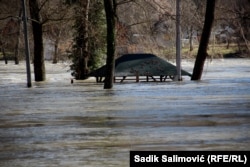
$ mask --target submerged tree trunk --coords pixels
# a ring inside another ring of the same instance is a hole
[[[6,49],[2,48],[2,52],[4,60],[5,60],[5,64],[8,64],[8,61],[7,56],[5,52],[5,50]]]
[[[116,22],[115,18],[116,14],[116,0],[104,0],[105,11],[106,13],[107,31],[107,50],[106,69],[106,73],[104,85],[104,89],[111,89],[113,86],[114,78],[115,60],[115,34],[116,36],[115,30]]]
[[[88,67],[89,55],[89,51],[88,47],[89,41],[88,33],[89,19],[89,12],[90,0],[87,0],[83,1],[79,1],[80,9],[80,14],[78,10],[76,10],[76,28],[77,32],[76,43],[76,54],[78,58],[77,66],[76,73],[77,71],[76,79],[86,79],[88,76],[89,71]]]
[[[82,71],[81,78],[86,79],[89,72],[88,65],[89,55],[88,46],[89,40],[88,33],[88,29],[89,23],[88,25],[89,19],[89,10],[90,0],[86,0],[81,2],[84,10],[83,13],[84,13],[83,30],[83,42],[81,47],[80,64],[80,68],[82,68]]]
[[[30,11],[30,15],[32,20],[32,27],[34,42],[34,67],[35,81],[43,81],[46,79],[45,72],[44,54],[43,39],[43,30],[40,17],[40,11],[39,7],[38,2],[37,0],[29,0]]]
[[[203,31],[202,33],[198,51],[192,76],[191,80],[200,80],[202,75],[204,65],[207,55],[208,55],[207,52],[208,45],[213,23],[216,0],[207,0],[206,12],[205,17],[205,22],[203,27]]]

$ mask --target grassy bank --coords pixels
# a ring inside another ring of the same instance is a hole
[[[234,44],[232,44],[227,48],[226,44],[222,44],[218,45],[209,45],[208,52],[210,58],[250,58],[250,55],[246,48],[242,45],[240,49],[241,49],[240,51],[238,45]],[[198,50],[198,45],[194,45],[192,52],[188,46],[182,47],[181,55],[183,59],[192,59],[196,58]],[[175,48],[170,48],[172,49],[167,49],[161,52],[160,50],[159,52],[155,54],[161,55],[165,58],[167,59],[171,59],[175,58],[176,54],[176,52]]]
[[[228,47],[224,44],[225,45],[210,45],[208,51],[209,57],[214,58],[250,58],[250,54],[249,53],[248,54],[246,49],[242,49],[242,47],[240,51],[238,45],[233,44]],[[191,50],[190,52],[189,48],[182,48],[182,52],[183,58],[195,58],[197,55],[198,50],[198,46],[195,46],[192,52]]]

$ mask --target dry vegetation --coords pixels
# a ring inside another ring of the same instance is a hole
[[[175,0],[117,0],[118,6],[117,15],[118,19],[117,53],[120,55],[125,53],[150,52],[169,59],[175,57]],[[250,36],[249,27],[250,23],[249,19],[250,3],[248,0],[218,0],[216,8],[216,16],[213,31],[216,35],[215,41],[211,40],[208,52],[211,57],[216,58],[226,57],[237,53],[236,57],[249,57],[249,42]],[[68,53],[71,49],[73,36],[75,32],[73,27],[74,21],[74,6],[69,7],[58,0],[38,0],[41,10],[41,16],[44,32],[44,43],[48,46],[44,50],[52,50],[44,56],[52,61],[56,51],[58,60],[66,60],[68,57]],[[197,53],[198,41],[188,41],[191,39],[198,38],[202,30],[204,19],[205,1],[195,0],[182,0],[182,19],[181,23],[182,31],[182,37],[186,42],[182,49],[182,58],[195,58]],[[4,30],[10,27],[6,27],[11,19],[18,21],[18,13],[20,9],[20,0],[0,0],[0,53],[0,59],[3,59],[3,48],[9,57],[14,57],[15,49],[14,42],[10,41],[20,39],[19,48],[19,58],[23,59],[24,55],[23,36],[21,33],[19,37],[13,37],[13,34],[6,34]],[[92,34],[100,34],[101,29],[95,29],[96,26],[89,28]],[[32,49],[32,36],[30,33],[30,44]],[[98,0],[94,0],[90,3],[98,2]],[[94,11],[94,6],[90,9]],[[231,32],[227,31],[230,27]],[[243,53],[239,56],[238,53]],[[229,47],[227,47],[230,41]]]

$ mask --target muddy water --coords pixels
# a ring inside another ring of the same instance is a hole
[[[97,84],[91,81],[77,81],[70,85],[70,72],[67,72],[68,66],[64,64],[53,65],[49,63],[46,64],[47,74],[47,82],[33,83],[33,88],[26,88],[25,62],[17,66],[10,63],[6,66],[2,61],[0,67],[0,167],[14,166],[27,167],[57,166],[64,167],[71,167],[86,166],[90,167],[101,166],[129,166],[129,150],[136,150],[250,150],[250,59],[226,59],[224,60],[216,60],[206,63],[202,81],[194,82],[186,78],[181,82],[147,83],[143,82],[137,83],[117,83],[112,90],[104,90],[102,84]],[[193,61],[184,61],[182,67],[192,73]]]

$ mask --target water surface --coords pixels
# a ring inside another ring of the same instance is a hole
[[[33,82],[33,88],[26,88],[26,74],[24,61],[19,65],[0,63],[0,166],[6,167],[13,166],[28,167],[52,166],[70,167],[87,166],[91,167],[100,166],[129,166],[129,150],[136,150],[233,150],[250,150],[250,59],[220,59],[205,63],[202,81],[190,81],[190,77],[181,82],[165,82],[115,83],[113,90],[104,90],[102,84],[90,81],[76,81],[70,85],[71,76],[67,64],[60,64],[54,65],[48,62],[46,63],[47,75],[47,81],[38,83]],[[185,61],[181,64],[185,70],[192,73],[193,61]]]

